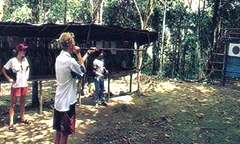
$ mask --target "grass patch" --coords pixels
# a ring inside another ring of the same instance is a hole
[[[189,83],[169,82],[157,82],[151,87],[148,85],[143,86],[144,96],[140,97],[135,96],[133,100],[134,105],[119,105],[111,107],[112,111],[111,118],[101,120],[96,122],[94,131],[88,131],[88,141],[95,143],[121,143],[123,142],[144,144],[147,143],[154,143],[189,144],[193,143],[198,144],[224,144],[228,143],[235,144],[239,143],[240,139],[239,121],[240,119],[240,102],[237,100],[240,93],[236,91],[231,93],[231,89],[221,88],[198,84]],[[108,123],[107,127],[101,127],[101,122],[104,121]]]

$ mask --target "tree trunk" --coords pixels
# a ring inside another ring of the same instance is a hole
[[[184,44],[180,44],[180,67],[179,65],[180,69],[179,71],[180,73],[180,77],[181,79],[185,79],[185,63],[186,49],[186,45]],[[183,29],[183,35],[180,37],[183,37],[183,40],[185,38],[185,34],[187,30],[185,29]]]
[[[163,60],[165,59],[163,57],[164,53],[163,55],[164,49],[164,45],[165,31],[166,16],[167,7],[167,3],[168,2],[164,1],[164,13],[163,17],[162,30],[162,35],[161,46],[160,59],[161,59],[160,64],[160,71],[161,75],[163,72]]]
[[[214,4],[213,14],[212,23],[212,35],[213,39],[212,46],[213,49],[216,49],[217,45],[216,47],[217,38],[218,40],[218,36],[219,30],[218,32],[218,27],[220,20],[220,8],[221,2],[220,0],[216,0]]]
[[[159,46],[158,42],[155,42],[154,44],[152,53],[153,57],[153,62],[152,73],[153,75],[157,75],[159,71],[160,67],[159,51]]]
[[[65,0],[64,3],[65,3],[64,12],[64,24],[66,24],[67,20],[67,0]]]
[[[102,18],[103,14],[103,9],[105,0],[90,0],[91,10],[92,23],[102,24],[103,22],[103,16]]]
[[[145,16],[143,12],[142,14],[141,12],[136,1],[137,0],[133,0],[133,2],[135,6],[140,20],[141,28],[142,30],[146,30],[148,26],[150,17],[153,13],[154,6],[153,5],[154,1],[153,0],[149,0],[148,3],[148,5],[146,7],[146,11]],[[137,75],[138,83],[139,81],[140,82],[141,69],[143,57],[142,51],[137,51],[137,68],[138,72]],[[139,83],[138,84],[138,93],[140,93],[140,83]],[[140,45],[140,49],[143,49],[142,45],[141,47]]]
[[[40,15],[39,11],[39,7],[38,4],[39,6],[39,1],[37,0],[33,2],[30,2],[30,3],[32,10],[32,23],[38,23],[39,21],[39,15]]]
[[[175,67],[176,73],[174,73],[179,75],[180,73],[179,69],[180,70],[179,66],[180,68],[180,57],[181,53],[180,55],[181,51],[181,33],[180,24],[177,29],[177,38],[176,42],[177,40],[176,47],[176,60]],[[181,25],[181,21],[180,19],[180,23]]]
[[[199,0],[198,5],[198,16],[195,18],[197,18],[196,22],[197,20],[197,39],[198,39],[197,43],[196,52],[198,64],[198,73],[197,78],[200,79],[202,78],[204,74],[203,70],[204,70],[203,66],[204,66],[202,58],[202,49],[200,40],[201,28],[201,17],[202,19],[201,15],[200,0]]]
[[[34,23],[39,23],[40,19],[39,7],[38,5],[40,4],[38,0],[34,1],[36,2],[30,2],[30,4],[32,8],[32,16],[33,14],[32,21]],[[32,107],[38,107],[39,105],[38,90],[38,81],[32,81]],[[37,48],[39,47],[37,44]],[[36,40],[38,40],[37,38]]]
[[[185,44],[182,48],[182,52],[181,63],[180,72],[181,70],[180,76],[181,74],[181,79],[185,79],[185,75],[186,77],[185,72],[185,61],[186,57],[185,59],[186,55],[186,48]]]
[[[103,23],[103,12],[104,0],[102,0],[101,4],[100,5],[100,9],[98,13],[99,17],[98,15],[98,22],[101,26]]]
[[[2,19],[4,11],[2,10],[4,10],[3,7],[3,3],[0,3],[0,21],[2,21]]]
[[[160,21],[160,10],[156,10],[154,13],[154,15],[152,19],[153,19],[154,22],[155,20],[155,24],[153,26],[154,30],[155,28],[158,33],[158,40],[154,43],[152,51],[152,62],[153,60],[152,67],[152,74],[155,75],[159,74],[160,68],[160,28],[161,30]]]
[[[44,20],[45,20],[45,11],[44,11],[44,0],[41,0],[41,2],[40,2],[40,14],[44,14],[42,16],[40,15],[39,21],[40,23],[44,23]],[[43,17],[42,17],[43,16]]]
[[[172,62],[171,76],[171,78],[174,78],[175,76],[175,70],[176,56],[176,45],[173,45],[173,49]],[[176,39],[175,40],[176,42]]]

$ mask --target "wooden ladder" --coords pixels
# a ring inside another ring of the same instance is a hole
[[[208,71],[210,71],[210,79],[215,79],[215,77],[221,78],[220,79],[223,85],[224,85],[226,81],[225,71],[226,71],[227,52],[228,49],[224,39],[225,35],[224,31],[221,33],[217,42],[217,46],[216,47],[213,51],[209,62],[210,67],[208,67]]]

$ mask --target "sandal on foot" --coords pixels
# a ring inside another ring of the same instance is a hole
[[[31,123],[31,121],[27,120],[23,120],[19,123],[30,125]]]
[[[9,131],[15,131],[15,127],[12,125],[11,124],[8,128]]]

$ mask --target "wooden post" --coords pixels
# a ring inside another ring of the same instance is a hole
[[[80,89],[79,91],[80,80],[78,78],[77,85],[77,105],[80,105],[80,93],[79,95]]]
[[[0,85],[0,96],[2,96],[1,89],[1,82]]]
[[[42,91],[42,81],[39,81],[39,93],[40,101],[39,110],[39,114],[42,114],[43,108],[43,104]]]
[[[32,107],[39,108],[39,104],[40,106],[39,101],[39,96],[38,98],[39,94],[39,85],[37,79],[36,81],[32,81]]]
[[[81,106],[81,96],[83,93],[83,87],[84,89],[83,84],[83,76],[80,81],[80,79],[78,79],[77,86],[77,93],[78,97],[77,100],[77,104]]]
[[[132,90],[132,70],[130,73],[130,82],[129,91],[131,94]]]
[[[107,96],[107,102],[110,98],[110,75],[109,73],[107,77],[108,81],[108,95],[107,93],[108,98]]]
[[[137,93],[139,97],[140,95],[140,53],[138,45],[136,43],[137,49]]]

